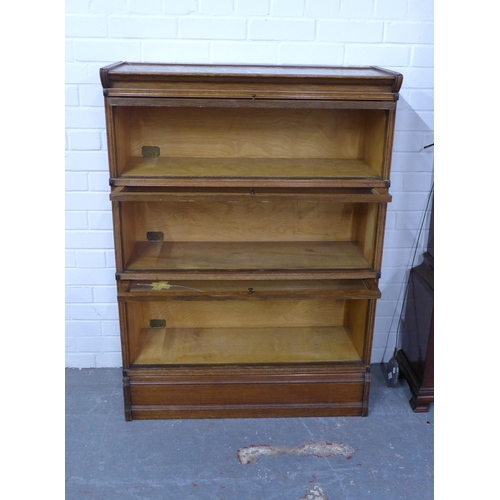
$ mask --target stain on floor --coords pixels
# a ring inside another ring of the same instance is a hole
[[[342,443],[316,442],[309,442],[298,446],[284,446],[262,445],[254,445],[242,448],[237,451],[237,455],[240,462],[245,465],[254,462],[262,455],[271,456],[275,456],[281,454],[293,455],[312,456],[323,458],[338,456],[343,456],[349,459],[353,456],[354,450],[351,446]]]
[[[318,485],[315,486],[307,490],[305,496],[300,499],[301,500],[329,500],[326,496],[322,487]]]

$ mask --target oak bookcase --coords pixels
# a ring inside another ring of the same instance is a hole
[[[104,92],[116,263],[116,273],[123,365],[125,419],[320,416],[367,416],[373,327],[380,272],[387,202],[392,201],[388,189],[396,107],[402,75],[376,67],[322,67],[179,65],[119,62],[102,68],[100,74]]]

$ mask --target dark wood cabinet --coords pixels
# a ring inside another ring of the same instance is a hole
[[[126,419],[172,418],[367,415],[370,380],[370,360],[387,203],[392,200],[388,190],[396,105],[402,75],[379,68],[211,66],[116,63],[100,70],[104,90],[115,242],[116,272],[122,347],[125,409]]]
[[[427,250],[423,256],[423,263],[411,269],[408,284],[408,288],[403,316],[401,324],[401,345],[397,353],[397,357],[400,367],[400,374],[406,378],[412,395],[410,404],[414,412],[428,412],[430,404],[434,402],[434,245],[433,222],[433,208],[432,210],[429,237]]]

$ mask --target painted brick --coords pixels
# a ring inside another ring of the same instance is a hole
[[[374,348],[372,351],[371,363],[376,364],[387,362],[392,356],[394,348],[394,344],[391,350],[389,348],[384,361],[383,357],[384,349],[382,348]]]
[[[66,251],[65,254],[65,267],[68,268],[76,267],[76,255],[74,251]],[[81,214],[84,215],[86,214]]]
[[[110,211],[102,212],[93,212],[88,212],[89,229],[94,230],[113,230],[112,221],[112,215]]]
[[[430,155],[434,153],[434,147],[432,146],[434,143],[434,131],[430,131],[432,132],[427,132],[423,134],[423,143],[425,146],[429,146],[426,151]]]
[[[109,193],[75,192],[66,197],[66,210],[105,210],[110,208]]]
[[[381,66],[391,70],[393,66],[399,66],[403,67],[408,66],[410,59],[410,46],[400,45],[374,44],[346,44],[345,53],[345,65],[372,65]]]
[[[402,212],[397,214],[396,229],[401,230],[420,230],[421,224],[424,230],[428,227],[429,223],[428,217],[424,216],[423,212],[419,211],[417,212]]]
[[[66,109],[65,116],[66,127],[69,129],[76,129],[80,128],[87,129],[105,128],[105,121],[103,109],[99,108],[93,108],[71,107]]]
[[[74,55],[73,44],[72,40],[68,40],[66,41],[65,42],[65,60],[66,62],[70,62],[74,61]]]
[[[66,335],[74,337],[81,336],[92,336],[101,335],[102,332],[101,327],[101,323],[94,321],[79,321],[69,320],[71,321],[66,321],[65,326]]]
[[[432,23],[395,22],[389,22],[386,27],[386,30],[384,40],[390,43],[419,43],[417,44],[433,43],[434,37],[434,28]]]
[[[65,166],[66,170],[79,170],[102,171],[108,171],[108,157],[107,152],[97,151],[67,151],[65,154]]]
[[[432,68],[434,65],[434,46],[417,46],[413,48],[413,52],[411,64],[415,67],[427,67]]]
[[[69,130],[68,133],[69,145],[70,149],[75,150],[100,150],[101,144],[99,131],[93,130]]]
[[[421,151],[423,145],[422,134],[412,132],[396,131],[394,138],[393,145],[392,168],[401,170],[401,166],[405,165],[405,162],[401,161],[402,157],[396,154],[398,152],[412,152]]]
[[[65,23],[65,27],[66,37],[106,37],[108,34],[108,25],[106,16],[94,15],[70,15],[72,14],[66,16]]]
[[[434,21],[434,0],[409,0],[408,11],[408,19],[416,21]]]
[[[103,302],[106,303],[113,303],[117,301],[117,293],[116,286],[108,286],[106,287],[94,287],[93,292],[94,302],[99,303]]]
[[[65,187],[67,191],[84,191],[88,189],[87,173],[83,172],[66,172],[65,177]]]
[[[212,51],[211,62],[216,63],[238,63],[275,64],[278,60],[278,43],[254,42],[214,42],[212,45]]]
[[[118,315],[117,304],[72,304],[66,306],[66,318],[69,320],[73,319],[78,320],[90,320],[113,319],[117,319]]]
[[[381,293],[385,300],[399,300],[402,296],[401,294],[402,284],[384,284],[382,278],[379,284],[379,286]]]
[[[397,111],[410,108],[408,102],[411,89],[407,89],[405,85],[405,81],[403,79],[403,85],[399,92],[399,99],[397,103]],[[403,72],[403,78],[404,76],[405,69],[403,69],[398,72]]]
[[[205,18],[181,18],[179,21],[179,34],[180,38],[195,39],[246,39],[246,22],[242,19],[227,19]]]
[[[196,13],[198,9],[198,0],[184,0],[181,2],[178,0],[163,0],[163,12],[167,14],[187,14]]]
[[[385,339],[387,339],[387,334],[391,331],[395,332],[397,328],[395,325],[396,322],[396,326],[398,321],[389,316],[376,316],[374,328],[383,337],[385,333]],[[388,353],[394,350],[389,348],[388,348]]]
[[[99,268],[106,267],[105,255],[103,250],[77,250],[76,254],[77,266],[79,268]]]
[[[96,368],[118,367],[122,367],[122,361],[121,352],[112,352],[108,353],[96,353]]]
[[[85,107],[87,106],[94,107],[98,107],[102,108],[104,101],[103,94],[103,90],[101,85],[81,85],[78,90],[79,92],[79,96],[80,104]]]
[[[402,293],[403,286],[407,281],[405,278],[404,282],[390,282],[387,275],[383,272],[381,277],[379,281],[379,288],[381,291],[384,300],[401,300],[403,296]],[[399,290],[399,295],[395,295],[393,288]],[[409,249],[413,251],[413,247]],[[385,292],[388,295],[384,295]],[[392,295],[389,297],[389,293]]]
[[[97,13],[115,14],[118,13],[125,13],[127,9],[127,0],[92,0],[91,5],[91,11]]]
[[[87,219],[87,212],[70,212],[66,211],[65,224],[66,229],[88,229],[89,225]],[[75,263],[76,265],[76,260]]]
[[[66,283],[72,285],[111,285],[115,284],[115,274],[114,270],[107,268],[89,269],[71,268],[66,270]]]
[[[287,64],[293,64],[342,65],[343,61],[344,53],[343,45],[311,43],[309,44],[302,43],[284,43],[280,46],[279,57],[280,63]]]
[[[426,122],[423,118],[425,112],[420,112],[418,113],[410,108],[409,110],[402,110],[397,113],[396,118],[396,125],[399,130],[412,131],[427,131],[432,128],[428,126]]]
[[[128,12],[136,14],[158,14],[162,12],[162,0],[128,0]]]
[[[398,249],[388,248],[384,250],[382,261],[382,267],[384,270],[386,266],[393,266],[397,263],[403,266],[407,266],[410,261],[412,254],[412,249],[410,248]],[[384,277],[385,279],[385,272]]]
[[[386,351],[385,358],[386,362],[392,357],[396,343],[397,334],[394,332],[389,333],[385,330],[381,330],[378,335],[374,335],[373,344],[373,349],[381,350],[382,352]],[[399,314],[397,316],[399,319]]]
[[[430,89],[434,88],[434,69],[430,68],[409,68],[405,74],[405,84],[408,89],[413,89],[417,88],[422,89]]]
[[[109,25],[110,37],[117,38],[138,38],[142,39],[151,38],[175,38],[177,35],[177,20],[174,18],[169,18],[157,16],[152,17],[132,16],[111,16],[109,19]]]
[[[340,7],[340,0],[307,0],[306,4],[305,15],[309,17],[315,17],[321,19],[332,17],[337,17],[339,13]]]
[[[205,41],[196,42],[190,41],[143,41],[143,60],[148,61],[160,61],[174,63],[207,63],[210,59],[210,44]]]
[[[433,157],[431,153],[424,152],[404,153],[394,153],[393,157],[394,157],[392,168],[393,172],[403,172],[405,176],[409,172],[422,172],[431,173],[433,170]]]
[[[416,238],[414,234],[408,230],[400,231],[402,230],[386,230],[384,240],[386,248],[414,248],[416,242]],[[406,205],[408,210],[414,210],[419,200],[413,202],[413,204],[408,202]],[[420,206],[424,206],[423,202]],[[403,202],[400,204],[404,206]]]
[[[84,64],[77,62],[65,63],[65,80],[66,84],[79,84],[85,81],[87,77],[87,68]]]
[[[405,19],[407,14],[407,2],[396,1],[392,0],[377,0],[376,5],[375,3],[374,17],[378,19],[388,20],[393,19]]]
[[[75,352],[75,339],[66,337],[65,340],[65,352]]]
[[[110,337],[98,336],[96,337],[80,337],[75,339],[76,346],[77,352],[103,352],[101,351],[110,352],[115,352],[120,351],[120,341],[118,337]]]
[[[78,87],[74,85],[66,85],[65,90],[65,105],[68,106],[78,106],[79,102]]]
[[[396,267],[386,266],[383,270],[384,276],[387,282],[396,283],[402,283],[406,281],[407,277],[407,271],[405,267]]]
[[[66,231],[66,248],[70,249],[95,248],[111,249],[114,248],[113,231]]]
[[[279,17],[300,17],[303,15],[305,8],[305,4],[304,0],[272,0],[271,5],[271,15]]]
[[[112,268],[114,269],[116,265],[115,259],[115,255],[114,250],[108,250],[105,252],[106,256],[106,263],[107,267]]]
[[[359,19],[369,18],[373,16],[374,10],[374,0],[341,0],[340,13],[340,17],[346,18]]]
[[[249,38],[257,40],[313,40],[315,35],[315,22],[312,20],[298,20],[292,19],[288,20],[258,20],[251,20],[249,26]]]
[[[88,174],[89,186],[90,191],[106,191],[106,193],[109,193],[109,176],[108,172],[92,172]]]
[[[75,368],[96,368],[96,355],[92,353],[66,353],[65,358],[66,367]]]
[[[141,41],[127,41],[123,40],[117,41],[110,39],[102,40],[75,40],[74,43],[75,58],[79,61],[101,61],[104,63],[114,62],[122,60],[135,61],[139,61],[141,54]]]
[[[66,287],[65,294],[65,299],[67,303],[80,303],[93,302],[93,298],[92,289],[89,287]]]
[[[403,186],[402,191],[413,191],[428,192],[432,186],[433,178],[432,174],[428,173],[420,172],[416,173],[408,172],[403,177]]]
[[[90,12],[90,6],[91,0],[65,0],[65,13],[80,13],[84,14]]]
[[[398,301],[389,301],[379,300],[377,303],[377,315],[381,317],[386,316],[392,316],[398,304]]]
[[[422,210],[425,208],[427,199],[427,192],[421,192],[417,193],[413,192],[405,192],[404,194],[394,195],[392,203],[393,203],[393,209],[396,211],[404,211],[408,210],[413,211],[417,210]]]
[[[391,192],[398,192],[402,190],[403,183],[403,179],[404,175],[402,173],[393,171],[391,173],[391,181],[390,188]]]
[[[320,20],[318,23],[318,41],[346,42],[357,42],[362,41],[363,43],[374,42],[381,42],[383,37],[383,32],[384,24],[379,21],[344,21]]]
[[[111,321],[105,320],[107,321],[102,321],[101,326],[102,324],[102,329],[103,335],[119,335],[120,330],[119,326],[119,322],[117,320],[113,321]]]
[[[233,10],[233,0],[199,0],[199,13],[211,16],[215,16],[228,15],[232,14]]]
[[[107,143],[107,137],[106,130],[102,130],[101,133],[101,149],[102,151],[106,151],[108,150]]]
[[[418,110],[418,114],[421,120],[426,126],[427,130],[425,131],[433,131],[434,129],[434,112],[432,111],[424,111]]]
[[[389,210],[386,216],[386,229],[393,229],[395,224],[395,215],[393,212],[389,212]]]
[[[236,0],[235,11],[236,15],[250,16],[266,16],[270,14],[270,0]]]

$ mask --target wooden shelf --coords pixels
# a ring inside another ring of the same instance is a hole
[[[232,271],[263,271],[284,270],[288,271],[331,270],[370,270],[371,267],[356,243],[347,241],[337,242],[228,242],[136,242],[130,259],[126,266],[126,271]]]
[[[362,185],[369,183],[373,185],[386,185],[368,163],[361,159],[301,158],[214,158],[192,157],[161,157],[155,158],[131,157],[122,175],[113,181],[114,185],[134,185],[136,182],[143,186],[148,181],[154,181],[154,185],[180,184],[184,180],[224,181],[236,184],[236,180],[254,181],[256,186],[273,184],[284,186],[283,181],[327,181],[340,183],[348,181]]]
[[[293,299],[310,298],[353,299],[364,298],[380,298],[380,292],[374,280],[348,279],[340,280],[321,280],[236,280],[232,281],[224,280],[215,281],[211,280],[130,281],[120,281],[118,289],[118,299],[124,301],[141,300],[163,300],[167,299],[182,300],[225,300],[266,300],[278,298],[289,298]]]
[[[144,329],[140,333],[137,357],[132,361],[132,365],[185,364],[239,364],[351,362],[362,362],[351,340],[347,329],[343,327],[283,327],[281,328],[222,328],[190,329],[186,328],[164,329]]]

